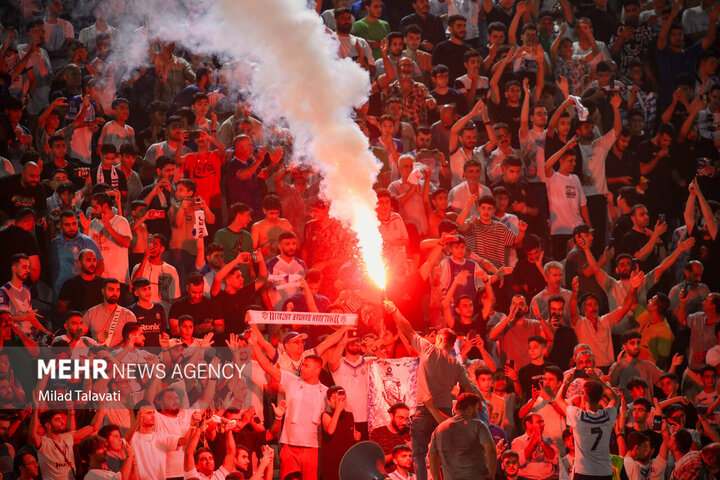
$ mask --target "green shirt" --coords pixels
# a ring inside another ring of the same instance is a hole
[[[253,242],[251,234],[243,229],[239,233],[231,231],[226,227],[216,231],[213,242],[219,244],[223,247],[224,255],[224,262],[230,262],[235,258],[239,252],[247,252],[252,253],[253,249]],[[244,264],[240,264],[241,270],[245,284],[251,280],[248,265]]]
[[[378,42],[383,40],[390,31],[389,25],[386,21],[378,19],[378,22],[369,22],[366,17],[354,23],[352,33],[357,36],[373,42]],[[372,51],[373,58],[376,60],[382,58],[381,48],[373,48]]]

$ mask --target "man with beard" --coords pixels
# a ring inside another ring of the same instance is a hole
[[[89,223],[86,218],[83,222],[83,227],[98,246],[102,254],[104,265],[104,272],[107,278],[113,278],[124,285],[128,279],[128,266],[129,260],[128,251],[132,238],[132,233],[128,221],[123,217],[114,213],[111,206],[110,196],[106,193],[95,193],[92,198],[92,214],[93,220]]]
[[[71,310],[65,316],[64,326],[66,334],[56,336],[53,340],[53,344],[63,342],[67,342],[68,346],[71,350],[75,348],[81,348],[81,352],[85,355],[87,354],[87,348],[82,347],[98,346],[97,342],[91,338],[83,335],[83,328],[82,312]],[[71,352],[71,356],[75,357],[74,352]]]
[[[630,63],[632,59],[638,59],[643,60],[649,58],[650,49],[652,41],[655,37],[655,29],[651,24],[646,22],[641,25],[639,21],[640,11],[640,4],[638,0],[626,0],[623,7],[624,24],[617,29],[617,32],[610,41],[610,49],[613,57],[619,59],[618,66],[618,70],[621,75],[625,75],[628,71],[630,67]]]
[[[80,265],[78,259],[79,253],[87,249],[92,250],[99,262],[96,266],[96,272],[101,273],[103,269],[102,256],[96,243],[89,237],[79,232],[77,216],[71,211],[63,211],[60,215],[60,227],[61,233],[50,242],[51,271],[54,277],[53,284],[56,296],[65,282],[80,273]]]
[[[111,347],[114,347],[122,342],[122,329],[125,324],[131,322],[136,322],[136,316],[129,310],[117,304],[120,294],[120,282],[113,278],[108,278],[103,281],[103,286],[102,291],[103,299],[102,303],[91,308],[83,315],[84,333],[90,332],[90,336],[101,344]]]
[[[452,188],[451,193],[464,179],[469,180],[466,176],[466,169],[467,163],[473,160],[479,163],[479,168],[477,181],[484,182],[486,176],[484,159],[494,146],[494,131],[489,127],[487,108],[483,101],[479,100],[470,112],[452,125],[448,144],[449,152],[449,163],[451,175],[450,183]],[[471,122],[471,119],[481,115],[490,139],[490,141],[481,147],[477,147],[478,139],[478,132],[475,124]],[[467,197],[457,199],[459,203],[455,203],[452,207],[460,209],[464,208]],[[471,192],[481,196],[481,192],[475,189]],[[450,201],[452,205],[454,196],[450,194]],[[486,193],[491,193],[488,188]]]
[[[465,73],[464,58],[465,52],[471,49],[471,46],[464,42],[467,33],[466,20],[462,15],[455,14],[448,17],[448,24],[450,35],[450,39],[438,43],[433,50],[432,57],[432,66],[443,64],[449,68],[449,84],[454,85],[456,79]]]
[[[385,456],[385,463],[387,471],[391,471],[393,464],[393,451],[395,446],[400,445],[408,445],[411,439],[409,425],[410,411],[408,406],[405,403],[399,402],[392,405],[388,410],[390,417],[390,423],[373,429],[369,436],[370,440],[379,444],[383,449]]]
[[[334,10],[334,15],[336,26],[335,32],[340,44],[340,49],[339,54],[340,58],[350,58],[356,61],[365,68],[374,68],[372,57],[372,50],[366,40],[351,34],[353,24],[351,12],[347,7],[341,7]]]
[[[37,216],[35,211],[30,208],[22,208],[16,213],[14,224],[9,226],[0,232],[0,244],[2,247],[0,250],[0,282],[4,282],[10,279],[10,261],[13,255],[20,253],[26,254],[30,261],[30,281],[35,282],[39,279],[41,271],[38,243],[33,233],[35,228]]]
[[[643,204],[638,204],[633,207],[631,211],[631,220],[634,227],[625,234],[618,244],[618,251],[621,253],[626,253],[631,255],[639,260],[640,269],[647,272],[656,265],[665,252],[661,237],[667,230],[667,223],[658,219],[653,229],[649,230],[650,219],[648,210]]]
[[[630,278],[632,273],[633,257],[628,254],[617,255],[615,273],[619,279],[612,278],[600,267],[590,251],[586,243],[581,246],[585,252],[589,267],[592,271],[598,283],[604,290],[607,296],[610,311],[617,309],[622,304],[632,288]],[[657,266],[645,275],[645,280],[637,290],[637,303],[641,305],[647,305],[647,293],[657,282],[666,270],[672,266],[682,252],[690,250],[696,242],[693,237],[679,242],[678,247]],[[620,331],[626,331],[620,328],[624,326],[621,322],[616,329]]]
[[[175,267],[163,261],[162,256],[166,249],[167,242],[166,237],[161,234],[155,234],[150,236],[148,248],[143,256],[142,262],[133,268],[131,278],[135,280],[142,277],[148,279],[151,285],[151,300],[162,305],[168,311],[173,300],[180,297],[180,291],[178,274]]]
[[[659,213],[665,213],[675,210],[670,200],[676,201],[667,193],[672,191],[671,182],[671,170],[675,161],[671,160],[669,149],[676,135],[675,127],[670,123],[662,123],[658,128],[657,133],[652,139],[641,142],[635,148],[635,156],[639,164],[640,174],[648,179],[648,185],[645,194],[645,203],[650,206],[651,219]]]
[[[216,326],[215,330],[216,334],[225,332],[225,325],[230,325],[232,329],[226,333],[241,333],[246,329],[245,316],[249,306],[258,303],[256,293],[264,286],[268,276],[267,268],[263,259],[262,253],[258,250],[255,255],[258,268],[258,275],[254,280],[246,285],[243,279],[240,264],[251,264],[253,260],[252,255],[246,252],[239,252],[234,260],[228,263],[216,274],[211,290],[212,297],[223,317],[222,331]]]
[[[207,399],[214,395],[215,389],[214,386],[208,388],[203,396],[189,408],[180,408],[180,398],[177,392],[171,388],[164,389],[158,393],[154,400],[158,410],[154,412],[155,434],[163,434],[169,436],[181,436],[193,425],[193,414],[208,406]],[[166,471],[166,478],[173,478],[182,477],[184,472],[184,448],[172,448],[163,455]],[[209,392],[210,396],[204,395]]]
[[[401,57],[397,62],[398,74],[397,80],[390,84],[382,93],[382,101],[386,105],[392,102],[400,102],[402,106],[401,120],[409,123],[414,127],[421,125],[427,124],[428,116],[428,110],[435,108],[436,102],[427,89],[422,83],[413,80],[414,68],[414,62],[410,59],[406,57]]]
[[[67,431],[67,412],[57,410],[47,410],[41,413],[36,399],[30,422],[29,433],[32,445],[37,449],[40,470],[44,478],[56,480],[75,480],[76,476],[73,445],[90,435],[97,433],[105,413],[102,409],[97,411],[90,425],[84,427],[74,431]],[[74,417],[75,411],[70,406],[69,414]],[[41,425],[44,431],[44,436],[40,430]]]
[[[77,262],[80,270],[79,274],[65,281],[62,285],[58,294],[58,314],[62,315],[71,310],[76,310],[84,312],[91,307],[96,305],[102,302],[102,289],[103,281],[102,277],[96,275],[97,271],[97,257],[95,251],[90,249],[85,249],[80,251],[77,257]]]
[[[629,129],[623,128],[617,138],[612,148],[608,153],[606,159],[606,177],[608,188],[616,197],[619,193],[620,189],[625,186],[635,186],[639,180],[640,176],[639,166],[634,157],[631,150],[628,149],[632,135]]]
[[[40,180],[42,169],[35,161],[30,161],[25,164],[21,173],[13,175],[3,178],[0,184],[0,208],[7,216],[12,218],[18,213],[21,208],[28,207],[33,209],[41,217],[45,216],[47,208],[47,204],[46,199],[48,195],[45,186],[40,184]]]
[[[11,259],[11,280],[0,288],[0,310],[5,310],[10,312],[12,316],[13,322],[18,323],[21,329],[26,335],[30,333],[32,328],[46,332],[49,331],[39,322],[36,309],[33,309],[30,288],[24,283],[29,280],[30,274],[30,261],[27,255],[21,253],[14,255]]]
[[[204,278],[200,273],[194,272],[188,276],[186,287],[186,295],[173,303],[168,314],[170,331],[170,335],[179,335],[179,318],[183,315],[190,315],[194,321],[195,327],[195,334],[200,336],[212,331],[219,333],[223,332],[225,328],[225,323],[222,312],[216,303],[208,298],[204,297]]]
[[[134,295],[137,297],[137,302],[128,308],[135,316],[140,326],[145,337],[144,346],[151,347],[160,347],[160,335],[167,330],[167,321],[166,310],[158,303],[152,302],[152,286],[150,280],[144,277],[140,277],[133,280],[132,286]]]
[[[666,373],[655,365],[655,363],[645,360],[639,359],[641,340],[641,333],[631,330],[622,335],[621,341],[624,353],[618,357],[619,360],[612,365],[610,369],[610,383],[614,386],[624,386],[632,377],[638,377],[644,380],[650,386],[659,386],[660,378]],[[677,366],[671,365],[669,373],[676,369]],[[626,400],[631,401],[631,397],[626,393]],[[649,394],[652,395],[652,388],[649,388]]]
[[[200,437],[204,430],[204,427],[208,427],[209,419],[202,424],[200,429],[196,429],[191,437],[184,454],[184,477],[192,478],[196,477],[205,480],[224,480],[235,468],[236,443],[231,429],[226,430],[225,436],[227,447],[223,462],[217,470],[215,468],[215,456],[213,450],[207,447],[198,448]],[[263,471],[267,464],[267,459],[263,466]]]
[[[187,444],[190,436],[195,430],[200,422],[200,411],[181,410],[187,413],[187,425],[180,435],[168,433],[157,428],[158,420],[163,415],[158,413],[153,405],[146,401],[141,401],[136,406],[137,415],[127,436],[127,440],[132,446],[137,456],[137,465],[140,478],[148,480],[163,480],[183,476],[183,446]],[[178,466],[179,470],[168,471],[167,466],[171,461],[172,457],[173,465]],[[179,411],[179,403],[171,410],[177,415]],[[162,391],[159,396],[168,391]],[[161,404],[159,408],[164,408]]]
[[[413,0],[412,5],[415,13],[406,16],[401,19],[401,25],[402,29],[414,24],[418,26],[421,30],[422,41],[421,46],[424,50],[432,51],[434,46],[440,43],[446,39],[444,26],[441,18],[430,13],[430,2],[427,0]]]
[[[150,234],[160,233],[166,236],[170,235],[171,230],[167,212],[171,204],[174,190],[174,185],[173,181],[175,177],[176,166],[172,157],[164,156],[157,157],[155,168],[156,175],[155,182],[143,188],[140,192],[138,198],[144,201],[150,210],[158,210],[164,212],[157,218],[149,218],[144,221]]]
[[[270,300],[276,311],[281,309],[285,300],[291,296],[299,293],[301,284],[307,271],[307,267],[304,261],[294,256],[297,250],[297,237],[292,231],[285,231],[278,236],[278,246],[279,254],[266,262],[267,278],[271,288],[269,292]]]
[[[184,155],[190,153],[190,149],[183,144],[183,122],[181,117],[174,115],[167,118],[166,123],[166,130],[168,137],[165,141],[151,145],[146,152],[143,162],[141,173],[141,177],[144,182],[151,182],[155,175],[156,169],[162,168],[157,161],[161,156],[166,156],[171,159],[175,158],[177,149],[182,148],[181,154]],[[173,177],[174,180],[179,180],[182,176],[182,169],[177,170],[177,177]],[[141,198],[145,191],[141,192]]]
[[[583,188],[587,203],[587,210],[595,230],[595,241],[593,245],[593,253],[598,256],[604,250],[607,218],[607,201],[606,196],[608,189],[606,178],[606,157],[620,134],[622,126],[619,107],[622,100],[619,94],[615,93],[610,100],[614,117],[612,130],[595,140],[594,131],[594,125],[589,122],[579,122],[576,130],[578,147],[582,156],[576,160],[582,162],[582,170]]]
[[[626,454],[624,458],[624,470],[629,480],[640,480],[648,478],[663,478],[668,458],[668,449],[667,442],[663,442],[660,448],[658,455],[654,457],[655,451],[651,445],[650,438],[642,432],[638,431],[633,431],[626,435]]]
[[[352,413],[356,430],[361,433],[361,441],[368,440],[368,425],[367,420],[368,400],[368,381],[369,367],[361,351],[361,340],[356,329],[346,331],[345,337],[332,349],[328,362],[335,384],[343,387],[347,393],[348,404],[345,410]],[[344,358],[342,355],[344,349]]]

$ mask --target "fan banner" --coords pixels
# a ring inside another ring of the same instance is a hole
[[[355,325],[358,317],[356,314],[326,313],[322,313],[273,311],[262,311],[248,310],[249,323],[254,324],[284,324],[307,325]]]
[[[401,358],[399,359],[376,359],[370,363],[368,397],[368,426],[370,430],[390,423],[390,415],[387,410],[398,401],[409,405],[411,414],[415,411],[415,402],[417,391],[417,379],[419,362],[419,358]]]

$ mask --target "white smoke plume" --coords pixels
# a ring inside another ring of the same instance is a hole
[[[252,69],[250,84],[253,108],[268,122],[284,121],[294,136],[294,155],[311,159],[325,173],[322,188],[325,198],[332,201],[331,215],[346,222],[357,233],[361,250],[371,278],[380,286],[384,286],[384,270],[381,258],[382,242],[375,213],[376,196],[372,189],[380,164],[368,149],[367,139],[351,118],[352,107],[365,104],[369,91],[368,74],[349,59],[338,59],[338,43],[326,30],[319,16],[300,0],[217,0],[210,2],[199,0],[187,2],[148,0],[132,2],[137,20],[120,26],[122,33],[117,45],[121,61],[126,65],[141,65],[147,62],[148,42],[155,38],[179,43],[196,53],[215,54],[223,61],[238,61]],[[144,23],[145,27],[137,28],[137,23]]]

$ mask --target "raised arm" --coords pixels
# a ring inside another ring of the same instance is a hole
[[[415,344],[415,339],[418,335],[409,322],[402,314],[394,304],[392,301],[385,301],[383,304],[385,311],[394,321],[400,333],[405,336],[411,345]]]
[[[251,347],[258,363],[263,370],[274,380],[279,384],[281,381],[282,373],[279,367],[272,364],[258,344],[258,342],[256,330],[252,330],[249,340],[249,344]]]
[[[565,152],[575,147],[577,143],[577,137],[573,136],[565,145],[548,159],[546,161],[544,166],[546,179],[550,177],[555,173],[553,169],[554,164],[559,161],[561,157],[565,154]]]
[[[213,281],[211,289],[211,296],[217,296],[222,289],[223,280],[229,275],[238,264],[249,264],[252,262],[252,258],[251,254],[247,252],[239,251],[234,259],[223,266],[217,273]]]
[[[454,152],[458,147],[459,133],[466,124],[473,118],[481,114],[484,103],[481,98],[476,103],[472,109],[468,114],[461,118],[451,127],[449,139],[449,151]]]
[[[528,78],[524,78],[522,84],[524,95],[520,115],[520,121],[519,138],[523,140],[527,136],[529,131],[530,99],[530,89],[529,82]]]
[[[672,24],[682,8],[683,2],[677,0],[673,3],[671,11],[667,18],[663,24],[659,34],[658,35],[656,46],[658,50],[664,50],[667,45],[667,40]]]
[[[710,11],[708,15],[709,19],[709,27],[702,41],[701,45],[703,50],[707,50],[713,45],[716,35],[717,22],[720,15],[720,4],[715,4],[714,8]]]
[[[495,104],[499,104],[501,98],[499,88],[499,83],[503,73],[508,64],[513,60],[514,56],[515,48],[511,46],[511,48],[503,59],[498,64],[498,66],[489,83],[490,93],[490,97],[491,101]]]
[[[691,237],[680,241],[674,251],[669,255],[653,270],[656,280],[659,280],[663,273],[673,265],[677,260],[682,252],[690,250],[694,245],[695,241],[695,237]]]
[[[512,19],[511,23],[508,30],[508,43],[512,46],[517,46],[517,30],[521,20],[526,10],[526,6],[525,1],[520,0],[516,5],[516,12]]]
[[[713,213],[698,184],[696,178],[690,183],[690,188],[694,191],[699,203],[708,232],[713,240],[716,239],[718,231],[718,225],[714,217]]]

